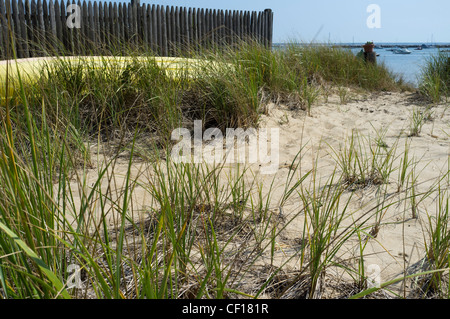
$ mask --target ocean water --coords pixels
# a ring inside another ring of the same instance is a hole
[[[396,74],[402,76],[405,81],[417,87],[420,81],[421,72],[428,58],[439,53],[439,49],[435,48],[432,48],[420,50],[415,50],[415,48],[407,48],[412,54],[395,54],[391,51],[388,51],[387,48],[373,50],[378,54],[377,60],[379,63],[383,63]],[[351,49],[356,55],[361,49]]]

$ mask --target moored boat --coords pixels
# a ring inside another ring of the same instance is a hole
[[[395,54],[411,54],[411,51],[407,50],[409,49],[404,48],[400,48],[398,49],[394,49],[392,52]]]

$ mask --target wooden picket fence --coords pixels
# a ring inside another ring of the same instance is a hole
[[[0,59],[7,59],[13,56],[13,47],[18,58],[45,56],[58,54],[71,55],[86,55],[110,53],[119,55],[134,47],[146,50],[160,56],[184,56],[206,47],[213,49],[232,46],[242,41],[255,41],[269,48],[272,48],[273,12],[269,8],[262,12],[203,9],[145,4],[141,4],[136,0],[131,3],[121,3],[62,0],[0,0]]]

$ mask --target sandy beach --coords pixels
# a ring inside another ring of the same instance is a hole
[[[270,248],[264,250],[253,275],[263,280],[269,277],[275,267],[283,268],[283,272],[295,274],[300,264],[299,255],[305,222],[304,205],[300,198],[301,189],[309,191],[318,190],[327,183],[332,175],[340,176],[341,172],[335,155],[347,144],[351,133],[357,131],[364,139],[363,147],[367,147],[375,141],[382,141],[386,150],[395,149],[389,182],[382,185],[367,185],[347,190],[342,193],[342,205],[347,205],[341,227],[356,227],[358,218],[367,217],[367,221],[362,225],[360,235],[366,238],[363,254],[367,274],[374,272],[380,282],[384,282],[427,269],[425,261],[426,253],[425,246],[429,240],[429,217],[436,214],[438,201],[437,182],[448,173],[450,157],[450,116],[446,103],[436,105],[429,109],[430,113],[418,136],[409,136],[413,110],[425,111],[427,105],[413,92],[383,92],[374,94],[349,91],[349,103],[342,104],[337,93],[331,94],[327,100],[320,101],[312,108],[310,116],[304,111],[281,104],[268,103],[268,113],[262,116],[261,127],[279,128],[280,136],[279,170],[274,175],[262,175],[258,164],[250,164],[245,175],[253,196],[257,196],[258,185],[262,187],[264,196],[270,195],[270,210],[277,218],[281,231],[276,240],[274,256],[270,257]],[[153,205],[148,186],[154,177],[152,166],[138,159],[131,167],[132,179],[137,181],[133,189],[131,217],[143,221],[151,219],[147,209]],[[340,267],[329,266],[319,297],[326,298],[341,297],[350,291],[343,291],[347,282],[351,287],[352,277]],[[409,155],[415,168],[416,216],[412,216],[412,204],[410,198],[411,185],[407,185],[399,192],[397,178],[405,148],[405,142],[409,143]],[[351,267],[357,267],[361,241],[354,233],[339,249],[334,260]],[[310,174],[303,182],[301,187],[283,206],[279,207],[294,160],[298,154],[299,169],[295,171],[295,181],[311,170],[317,175]],[[129,161],[125,156],[118,160],[110,171],[118,195],[125,180]],[[101,156],[92,160],[93,166],[87,173],[87,186],[98,179],[97,171],[105,157]],[[406,281],[406,287],[401,283],[389,286],[390,290],[407,297],[414,289],[412,281]],[[380,203],[381,193],[384,199],[379,228],[376,234],[371,233],[380,215],[373,214]],[[234,237],[229,252],[245,250]],[[237,164],[226,166],[223,172],[224,177],[231,173]],[[449,187],[448,174],[440,184],[444,189]],[[111,213],[110,226],[117,225],[117,216]],[[108,178],[103,178],[105,192],[108,185]],[[387,290],[383,290],[384,297],[393,296]],[[98,149],[92,146],[93,155]],[[266,273],[262,269],[273,269]],[[249,294],[253,288],[247,287]],[[261,297],[271,297],[269,293]]]

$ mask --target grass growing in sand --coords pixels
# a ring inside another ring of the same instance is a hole
[[[424,67],[423,67],[419,85],[419,89],[423,95],[427,97],[432,103],[438,103],[449,96],[450,80],[450,58],[447,52],[441,52],[441,51],[435,55],[428,58]]]
[[[323,180],[317,158],[310,169],[303,168],[303,147],[291,162],[282,185],[265,180],[248,165],[222,165],[175,163],[170,158],[171,131],[180,126],[192,129],[194,120],[201,119],[205,128],[256,127],[269,102],[286,103],[293,109],[314,114],[313,105],[329,85],[356,87],[367,91],[402,90],[402,84],[397,82],[384,67],[365,64],[347,51],[335,48],[289,46],[285,51],[269,51],[255,45],[245,45],[219,53],[203,52],[192,57],[204,61],[194,73],[186,64],[174,77],[151,56],[134,55],[121,65],[105,56],[94,66],[89,58],[69,59],[61,56],[45,64],[36,82],[20,78],[14,96],[5,96],[1,113],[0,158],[0,298],[319,298],[328,296],[327,279],[336,271],[343,271],[351,280],[342,279],[331,289],[341,297],[364,296],[379,289],[368,290],[364,251],[368,241],[374,239],[384,224],[387,209],[406,200],[401,197],[411,190],[407,182],[412,170],[407,150],[398,156],[398,142],[389,147],[382,142],[384,135],[378,131],[376,139],[367,139],[354,132],[339,151],[328,149],[335,157],[335,170]],[[432,262],[430,289],[442,288],[446,279],[438,273],[448,266],[448,239],[439,231],[448,218],[447,191],[433,184],[432,189],[441,195],[437,227],[430,216],[430,238],[427,245],[427,258]],[[356,190],[379,188],[376,199],[356,208],[352,205]],[[392,194],[386,190],[397,168],[399,188]],[[286,232],[295,225],[297,237],[286,239]],[[347,255],[354,247],[359,253]]]

